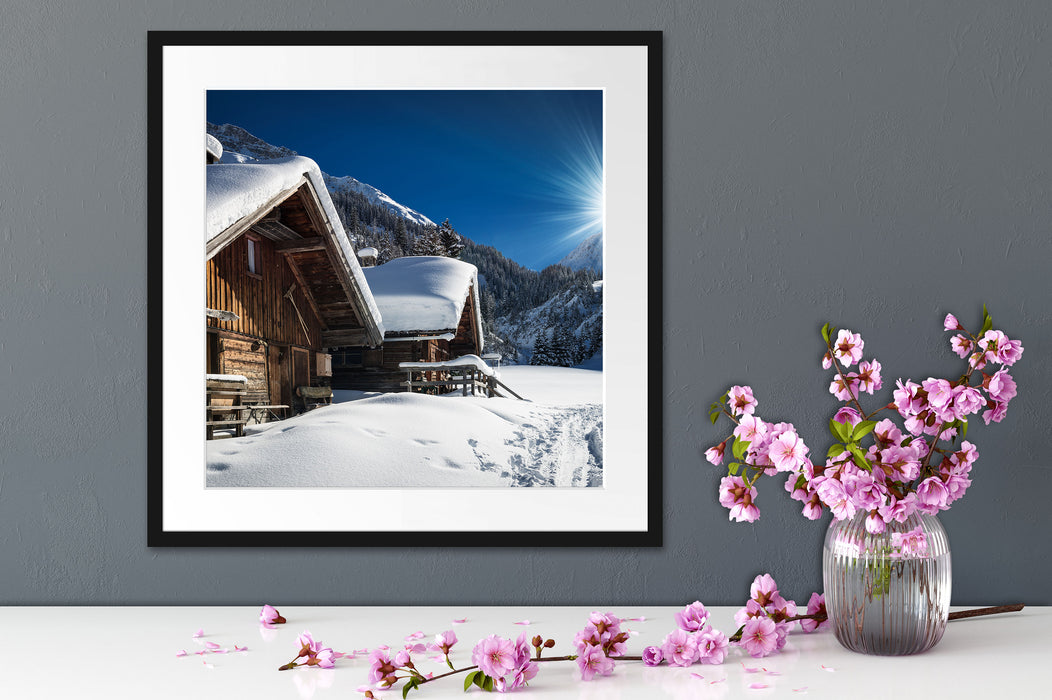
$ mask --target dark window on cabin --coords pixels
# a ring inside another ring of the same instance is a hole
[[[262,271],[260,262],[261,258],[260,253],[260,239],[253,236],[246,236],[247,256],[247,269],[250,274],[261,275]]]
[[[342,368],[354,368],[363,366],[363,348],[343,348],[331,351],[333,369]]]

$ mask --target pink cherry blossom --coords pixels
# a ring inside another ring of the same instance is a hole
[[[706,460],[713,464],[718,466],[722,463],[726,446],[726,441],[724,441],[719,444],[706,450],[705,455]]]
[[[597,675],[609,675],[613,672],[614,666],[614,661],[606,656],[600,647],[592,645],[588,645],[577,657],[576,662],[581,672],[582,680],[588,681],[593,679]]]
[[[507,673],[515,668],[515,644],[510,640],[502,638],[496,635],[491,635],[479,641],[473,649],[472,658],[474,664],[488,676],[495,678],[503,678]]]
[[[795,470],[802,466],[809,450],[800,439],[794,431],[785,431],[779,435],[770,446],[768,452],[769,457],[779,471],[790,471]]]
[[[984,383],[992,399],[999,402],[1007,403],[1017,395],[1017,384],[1006,369],[1002,368],[988,378]]]
[[[721,478],[719,502],[730,510],[729,518],[741,522],[754,522],[759,516],[759,509],[752,503],[757,493],[756,488],[747,486],[743,478],[738,476],[729,476]]]
[[[1020,359],[1024,349],[1019,340],[1009,340],[997,348],[997,356],[999,361],[1006,366],[1010,366]]]
[[[835,377],[831,383],[828,391],[835,396],[841,401],[849,401],[853,399],[857,399],[859,395],[859,386],[858,375],[854,373],[845,373],[844,375]]]
[[[957,334],[950,340],[951,349],[962,359],[966,358],[971,353],[974,351],[974,344],[970,339],[963,335]]]
[[[872,534],[882,534],[887,526],[883,518],[876,509],[870,512],[865,521],[865,527],[867,531]]]
[[[767,613],[766,609],[754,599],[749,599],[744,607],[736,611],[734,618],[736,625],[740,626],[750,619],[756,617],[766,617]]]
[[[856,509],[849,496],[842,482],[836,479],[825,479],[818,485],[817,492],[822,501],[830,510],[836,520],[843,520],[853,516]]]
[[[956,317],[952,314],[948,313],[944,320],[944,330],[946,331],[961,330],[962,328]]]
[[[662,644],[662,651],[664,659],[671,665],[685,667],[694,663],[697,658],[698,652],[697,641],[693,635],[681,629],[677,629],[667,635]]]
[[[663,660],[663,653],[661,647],[657,646],[647,646],[642,653],[643,661],[646,666],[658,666]]]
[[[944,379],[929,378],[922,382],[922,386],[928,395],[928,401],[932,406],[939,407],[947,406],[953,398],[953,388],[949,381]]]
[[[742,441],[753,442],[767,435],[769,430],[768,424],[758,417],[754,415],[748,415],[743,417],[732,433]]]
[[[370,672],[370,682],[374,683],[378,683],[388,686],[392,685],[395,681],[395,673],[397,669],[386,650],[376,649],[369,654]]]
[[[285,618],[281,616],[277,609],[272,606],[265,604],[261,610],[259,618],[260,622],[266,625],[282,624],[286,622]]]
[[[925,402],[920,393],[921,387],[920,385],[908,380],[904,384],[901,380],[897,380],[896,385],[898,389],[894,391],[893,397],[895,405],[901,416],[906,417],[913,416],[919,413],[923,409]]]
[[[985,406],[985,402],[980,392],[976,388],[965,385],[954,386],[953,411],[957,419],[966,419],[966,416],[976,413]]]
[[[824,595],[814,592],[811,596],[807,606],[806,615],[826,614]],[[800,621],[801,627],[803,631],[809,633],[829,627],[831,623],[828,619],[819,622],[813,619],[805,619]]]
[[[774,600],[779,593],[777,585],[774,579],[769,573],[756,576],[750,586],[750,599],[756,601],[760,606],[765,607]]]
[[[695,635],[698,651],[698,659],[702,664],[717,665],[724,663],[729,644],[728,638],[721,632],[711,627],[707,627]]]
[[[695,601],[683,609],[674,614],[674,620],[680,629],[690,632],[698,631],[704,628],[709,617],[709,613],[703,604],[699,601]]]
[[[983,412],[982,417],[986,425],[988,425],[992,422],[998,423],[1002,421],[1006,415],[1008,405],[1006,402],[994,401],[993,405],[990,409]]]
[[[841,329],[838,333],[837,339],[833,346],[834,354],[835,358],[848,367],[861,360],[863,352],[864,343],[860,335],[845,329]]]
[[[761,618],[752,618],[745,623],[740,642],[740,646],[754,658],[764,657],[774,652],[778,644],[778,638],[777,627],[774,621],[766,617]]]
[[[863,361],[859,363],[859,370],[858,374],[859,390],[867,393],[871,395],[882,388],[881,367],[880,363],[875,359],[871,361]]]
[[[849,406],[844,406],[839,409],[833,417],[833,420],[842,424],[849,425],[853,427],[862,421],[863,419],[862,415],[854,408]]]
[[[731,411],[734,416],[749,415],[753,414],[758,403],[753,396],[753,390],[748,386],[732,386],[729,392],[729,397],[728,401]]]
[[[918,501],[918,510],[931,514],[936,512],[946,506],[949,493],[943,481],[937,477],[929,477],[921,482],[917,487],[916,494]]]
[[[458,641],[456,634],[451,630],[446,631],[435,635],[434,642],[429,647],[435,650],[440,651],[444,654],[448,655],[449,651]]]

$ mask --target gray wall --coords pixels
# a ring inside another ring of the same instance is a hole
[[[942,518],[954,546],[954,603],[1050,603],[1048,422],[1052,184],[1052,7],[1046,3],[700,2],[452,2],[53,2],[7,0],[0,9],[0,446],[0,603],[578,603],[740,603],[754,574],[769,570],[787,594],[803,599],[820,584],[819,550],[825,525],[805,521],[777,485],[760,494],[763,517],[755,525],[731,524],[714,496],[719,474],[699,457],[716,436],[705,407],[731,383],[751,383],[767,418],[791,420],[823,452],[822,425],[835,402],[825,391],[829,376],[819,369],[819,328],[825,320],[861,331],[890,379],[954,371],[940,319],[950,309],[974,327],[986,302],[998,326],[1023,340],[1027,352],[1015,372],[1021,390],[1004,424],[972,428],[981,456],[970,493]],[[507,549],[177,550],[145,547],[146,367],[146,30],[201,29],[657,29],[665,31],[664,368],[665,444],[665,545],[662,549],[537,549],[510,537]]]

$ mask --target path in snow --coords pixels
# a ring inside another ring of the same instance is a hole
[[[328,487],[601,486],[603,482],[603,443],[602,373],[588,370],[544,367],[506,367],[501,370],[502,380],[531,401],[446,395],[439,397],[405,393],[383,394],[337,392],[338,403],[280,422],[254,427],[246,437],[206,442],[207,484],[211,487]]]

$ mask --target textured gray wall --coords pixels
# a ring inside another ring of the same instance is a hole
[[[971,432],[981,454],[971,492],[943,517],[954,547],[954,603],[1012,602],[1051,604],[1048,427],[1052,189],[1052,7],[1045,3],[872,3],[670,2],[454,1],[284,2],[7,2],[0,9],[0,435],[0,603],[628,603],[739,603],[755,573],[769,570],[787,593],[802,599],[820,584],[819,549],[825,526],[804,520],[777,485],[760,494],[764,516],[754,525],[730,524],[714,493],[720,475],[699,457],[715,437],[705,407],[732,382],[753,384],[767,418],[792,420],[822,451],[821,429],[834,401],[825,391],[817,330],[826,320],[861,331],[888,375],[921,378],[954,368],[940,320],[949,309],[974,326],[986,301],[998,325],[1025,342],[1026,354],[1014,372],[1021,389],[1005,423]],[[145,547],[146,365],[145,57],[147,29],[657,29],[665,31],[664,370],[664,407],[666,543],[662,549],[536,549],[509,537],[509,549],[152,550]]]

